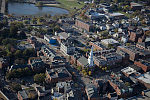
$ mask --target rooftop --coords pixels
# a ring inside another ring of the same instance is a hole
[[[116,13],[112,13],[109,15],[115,17],[118,16],[124,16],[124,14],[118,12]]]
[[[101,40],[101,42],[108,45],[109,44],[115,44],[119,43],[119,42],[111,38],[109,39],[105,39]]]
[[[121,70],[121,71],[129,75],[136,72],[136,70],[134,70],[134,69],[130,67],[127,67]]]
[[[45,52],[47,56],[51,57],[55,57],[56,56],[54,52],[47,46],[46,45],[42,47],[42,49],[44,52],[44,54]]]
[[[133,2],[129,3],[133,6],[143,6],[141,4]]]
[[[28,99],[28,96],[24,90],[22,91],[18,91],[19,95],[20,94],[23,99]]]
[[[88,64],[88,59],[83,56],[78,59],[78,60],[82,65],[87,66]]]
[[[142,63],[142,64],[147,66],[150,67],[150,62],[146,60],[140,59],[139,58],[139,62]]]
[[[59,34],[60,39],[67,39],[69,37],[68,33],[64,32],[60,33]]]
[[[131,51],[131,52],[138,53],[141,55],[145,55],[143,56],[148,55],[150,54],[150,51],[138,48],[134,45],[130,45],[132,46],[122,46],[122,48],[125,48]]]
[[[148,72],[146,73],[141,75],[136,78],[148,84],[150,84],[150,72]]]
[[[47,71],[51,78],[64,78],[72,76],[71,75],[65,67],[59,67],[61,68],[48,69],[47,70]]]

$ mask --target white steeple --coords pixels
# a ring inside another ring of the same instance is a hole
[[[88,57],[88,61],[89,67],[92,67],[94,65],[93,54],[93,46],[92,46],[89,58]]]

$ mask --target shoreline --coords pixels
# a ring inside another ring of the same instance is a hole
[[[62,7],[61,8],[59,4],[47,4],[49,5],[45,4],[47,5],[43,4],[42,6],[38,6],[34,3],[29,2],[31,3],[23,2],[8,2],[11,3],[22,3],[26,4],[24,3],[31,5],[29,4],[33,4],[33,6],[41,8],[39,7],[43,8],[42,7],[54,7],[63,9],[67,11],[68,12],[67,15],[71,14],[70,13],[70,11],[69,10]],[[17,16],[45,16],[40,14],[38,15],[19,15],[11,14],[9,15]],[[64,14],[55,14],[60,16]],[[6,14],[8,15],[10,14]],[[49,8],[50,9],[52,8]],[[48,9],[48,8],[47,8],[47,9]]]
[[[33,4],[37,7],[55,7],[64,9],[68,11],[70,15],[70,10],[66,8],[60,6],[60,3],[54,4],[55,3],[50,3],[44,4],[41,6],[37,6],[36,3],[30,2],[22,2],[12,1],[15,3],[24,3]]]

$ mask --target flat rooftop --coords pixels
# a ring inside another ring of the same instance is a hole
[[[127,67],[121,70],[121,71],[129,75],[136,72],[136,70],[130,67]]]
[[[124,14],[117,12],[116,13],[112,13],[109,15],[115,17],[118,16],[124,16]]]
[[[136,78],[148,84],[150,84],[150,72],[146,72],[148,73],[143,74]]]
[[[109,39],[105,39],[101,40],[101,42],[108,45],[109,44],[115,44],[119,43],[119,42],[111,38]]]

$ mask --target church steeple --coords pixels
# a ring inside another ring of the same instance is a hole
[[[90,52],[90,55],[88,59],[89,68],[90,66],[91,68],[94,64],[93,55],[93,45]]]

